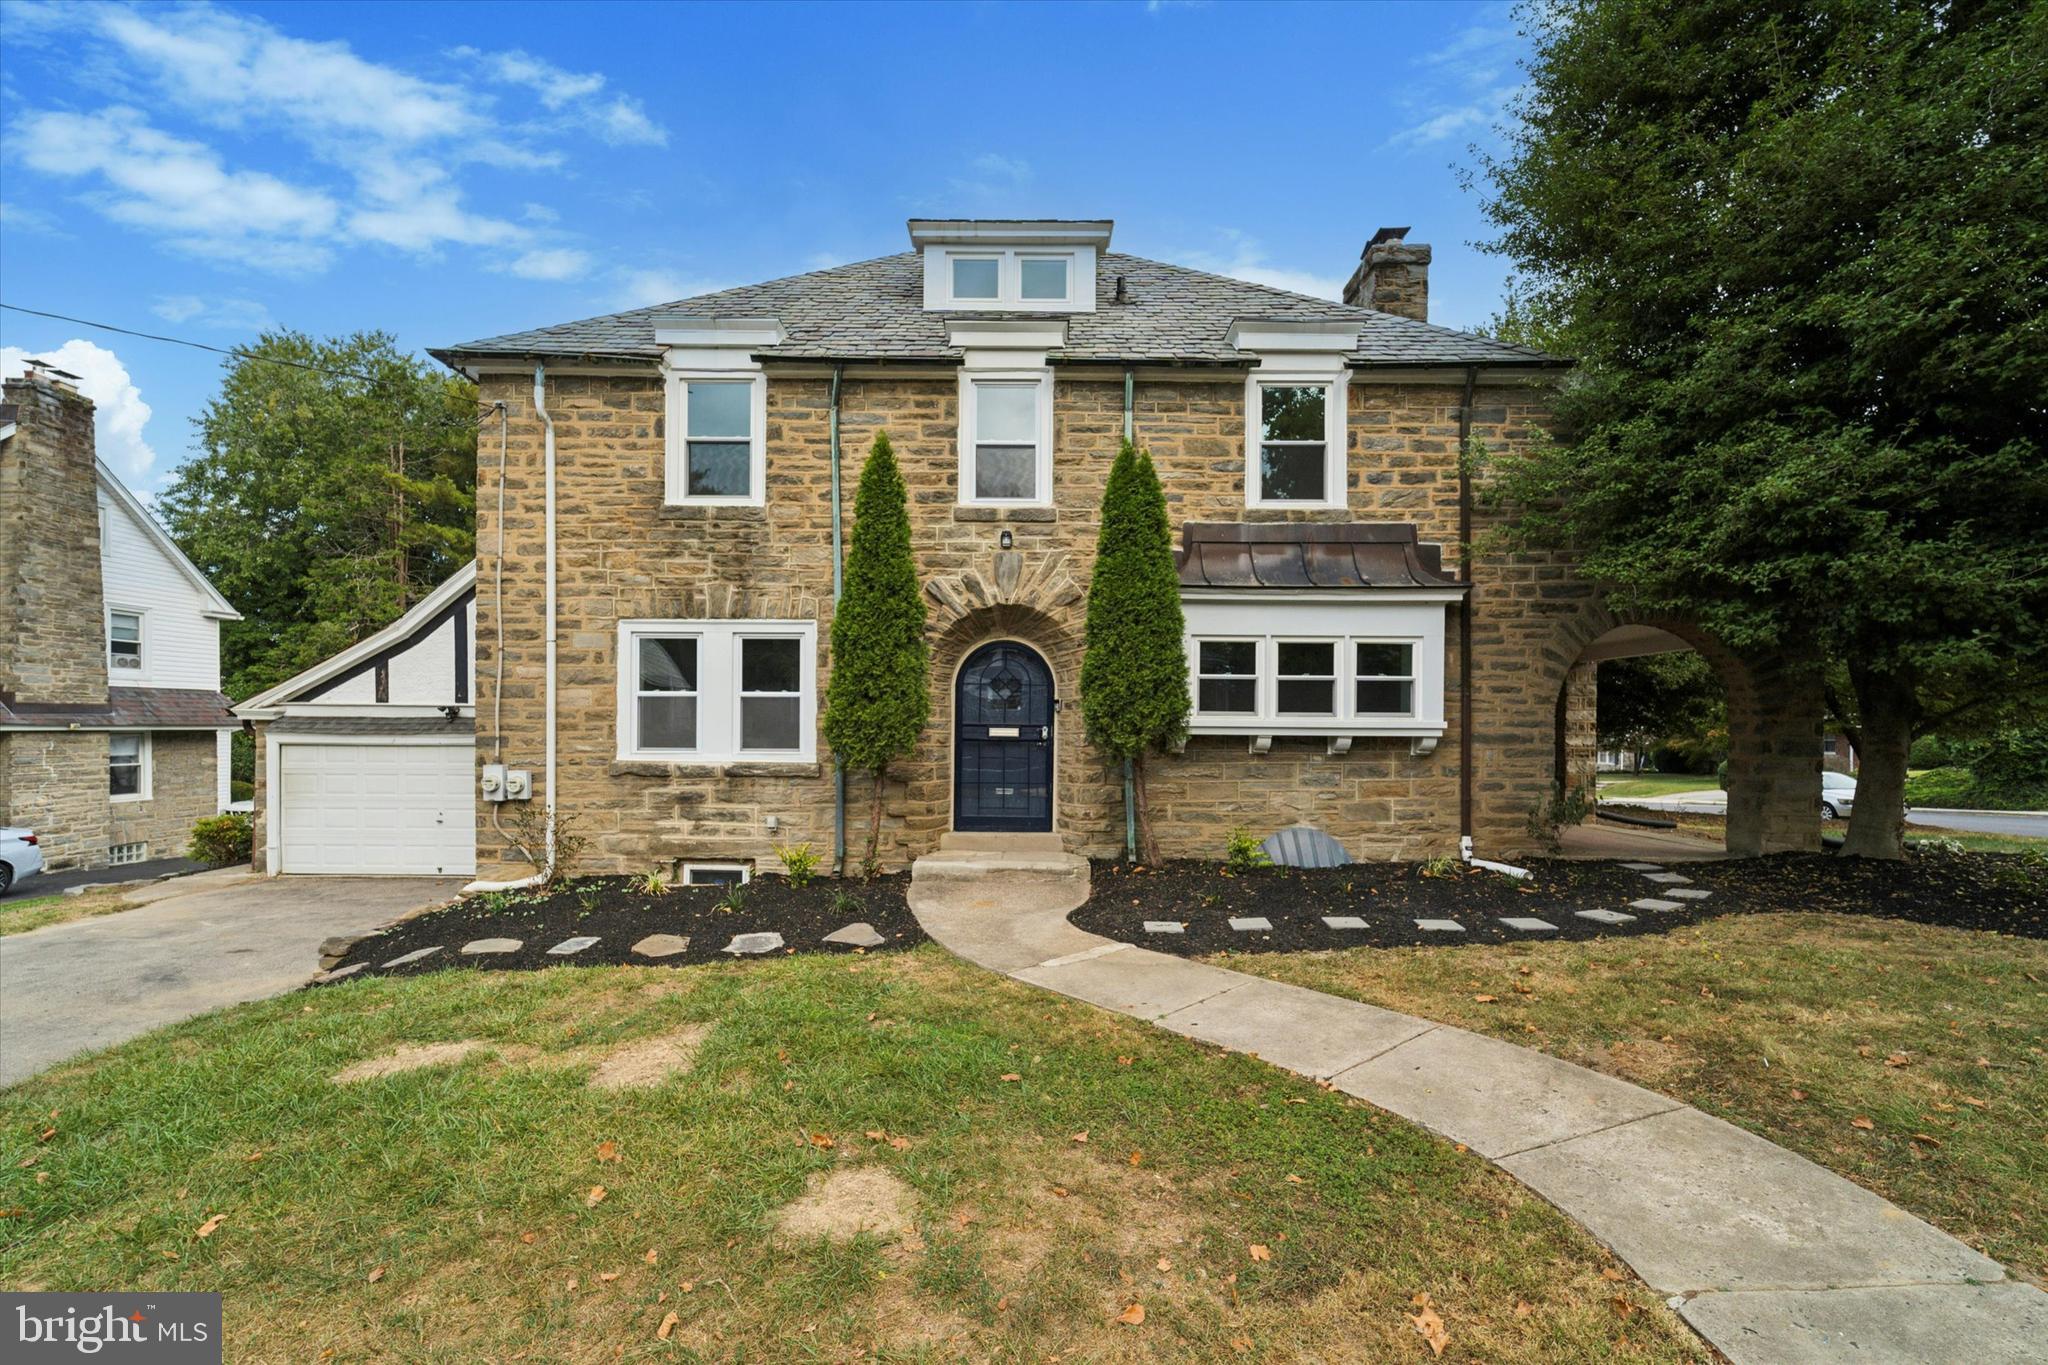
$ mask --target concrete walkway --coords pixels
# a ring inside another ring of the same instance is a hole
[[[217,1008],[282,993],[306,983],[318,968],[319,944],[328,936],[371,928],[417,906],[449,899],[466,879],[301,877],[266,879],[232,869],[146,885],[128,896],[139,908],[0,937],[0,1085],[9,1085],[72,1057]]]
[[[1802,1365],[1806,1362],[2039,1362],[2048,1338],[2048,1293],[2010,1278],[2001,1266],[1887,1201],[1761,1138],[1657,1094],[1528,1049],[1406,1015],[1107,940],[1072,927],[1065,918],[1086,896],[1085,884],[1000,880],[913,881],[909,904],[928,933],[955,954],[1018,980],[1145,1021],[1192,1039],[1251,1054],[1402,1116],[1492,1160],[1587,1228],[1669,1301],[1685,1320],[1737,1365]]]

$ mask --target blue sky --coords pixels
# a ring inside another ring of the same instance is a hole
[[[1497,310],[1506,267],[1473,246],[1488,230],[1454,170],[1493,141],[1525,47],[1504,4],[711,5],[521,4],[56,5],[0,0],[0,300],[231,347],[277,325],[323,334],[382,328],[413,349],[616,310],[906,249],[908,216],[1113,217],[1116,249],[1334,297],[1374,228],[1405,223],[1433,247],[1432,320],[1463,327]],[[24,355],[53,355],[101,403],[100,452],[140,493],[158,489],[191,449],[191,420],[216,389],[219,360],[196,351],[0,311],[0,357],[13,374]]]

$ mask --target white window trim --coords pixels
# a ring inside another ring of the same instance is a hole
[[[740,884],[744,885],[752,881],[752,867],[745,863],[688,861],[683,863],[681,871],[683,886],[713,886],[721,884],[714,882],[697,882],[691,880],[692,874],[699,872],[736,872],[740,874]]]
[[[1196,719],[1213,719],[1222,723],[1253,720],[1262,714],[1265,669],[1261,660],[1267,644],[1262,637],[1253,635],[1203,634],[1199,636],[1190,636],[1188,645],[1193,697],[1191,715]],[[1201,704],[1201,684],[1204,680],[1241,681],[1245,675],[1229,674],[1203,674],[1200,670],[1200,646],[1204,643],[1230,644],[1235,643],[1251,644],[1254,649],[1254,671],[1250,676],[1254,694],[1252,711],[1203,711]]]
[[[1093,247],[1021,246],[964,244],[924,246],[926,281],[925,308],[932,310],[955,310],[1068,312],[1095,311],[1097,253]],[[1029,259],[1058,259],[1067,262],[1067,292],[1062,298],[1025,298],[1022,289],[1022,261]],[[955,259],[995,259],[998,263],[998,288],[995,298],[958,297],[954,292],[952,263]]]
[[[1347,440],[1348,374],[1326,369],[1276,370],[1261,368],[1251,371],[1246,386],[1245,495],[1247,508],[1345,508],[1348,504],[1348,465]],[[1325,405],[1325,496],[1320,499],[1267,499],[1261,493],[1262,387],[1296,387],[1321,386],[1328,388]]]
[[[106,649],[106,663],[110,680],[115,683],[138,682],[147,678],[150,666],[149,613],[139,608],[110,603],[106,605],[104,622]],[[117,668],[114,662],[112,628],[113,618],[117,615],[133,616],[137,622],[137,663],[134,669]]]
[[[1273,714],[1291,723],[1333,721],[1345,715],[1341,684],[1344,680],[1341,662],[1348,648],[1347,640],[1339,636],[1290,633],[1269,636],[1269,646],[1272,652]],[[1326,645],[1330,647],[1332,672],[1327,675],[1283,674],[1279,671],[1279,648],[1287,644],[1305,644]],[[1326,678],[1330,682],[1331,710],[1318,712],[1284,712],[1280,710],[1280,685],[1286,681],[1321,682]]]
[[[758,365],[745,365],[727,369],[697,368],[672,368],[666,369],[664,503],[673,506],[762,506],[765,502],[766,377]],[[745,496],[708,496],[688,494],[686,474],[688,415],[686,406],[689,382],[742,382],[750,385],[749,490]]]
[[[1052,503],[1053,376],[1050,367],[1009,369],[962,367],[959,378],[958,501],[961,506],[1026,507],[1048,507]],[[977,425],[977,402],[975,385],[982,382],[1036,384],[1036,434],[1037,444],[1035,490],[1031,498],[983,498],[974,494],[974,466]]]
[[[618,631],[615,727],[618,759],[713,765],[742,762],[815,763],[818,708],[816,621],[735,619],[716,620],[640,619],[620,621]],[[698,641],[697,747],[693,749],[653,749],[637,747],[638,639],[653,636],[688,636]],[[799,748],[790,750],[744,750],[740,748],[740,641],[755,638],[795,639],[799,642],[802,685],[799,709]]]
[[[1383,718],[1399,720],[1411,719],[1416,715],[1419,683],[1417,672],[1417,642],[1409,638],[1358,636],[1347,640],[1345,647],[1349,672],[1348,678],[1340,670],[1340,679],[1350,688],[1350,702],[1354,715],[1370,718]],[[1404,712],[1360,711],[1357,707],[1357,687],[1360,682],[1406,682],[1409,687],[1409,708]],[[1368,644],[1403,645],[1409,646],[1409,671],[1405,674],[1366,674],[1358,671],[1357,646]]]
[[[148,731],[112,731],[109,740],[116,736],[134,735],[139,739],[138,750],[138,790],[131,794],[114,794],[109,791],[109,802],[114,803],[127,803],[153,800],[153,737]],[[111,754],[108,768],[111,768]]]

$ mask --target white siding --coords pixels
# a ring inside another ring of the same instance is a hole
[[[108,670],[112,686],[219,690],[219,621],[201,614],[211,604],[125,509],[103,495],[98,499],[103,533],[102,568],[104,597],[107,610],[136,612],[142,616],[142,668]]]
[[[462,630],[469,645],[464,658],[474,661],[474,602],[464,603],[462,610],[391,657],[388,669],[388,704],[395,706],[441,706],[456,703],[455,630]],[[365,660],[360,672],[310,700],[320,705],[375,705],[375,662]]]

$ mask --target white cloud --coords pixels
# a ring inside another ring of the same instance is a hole
[[[547,108],[556,110],[566,103],[598,92],[605,85],[605,77],[598,73],[572,73],[520,50],[491,53],[465,46],[455,49],[453,55],[477,62],[490,77],[502,83],[522,85],[533,89]]]
[[[630,309],[677,301],[733,287],[729,283],[709,280],[660,269],[633,269],[617,272],[609,306],[618,309]]]
[[[0,202],[0,224],[10,231],[35,233],[49,235],[62,235],[61,226],[55,217],[40,210],[8,202]]]
[[[589,268],[591,259],[588,253],[575,248],[552,248],[533,250],[520,255],[506,267],[508,272],[520,278],[539,281],[564,281],[581,277]]]
[[[155,315],[175,324],[195,321],[202,326],[245,332],[259,332],[271,329],[275,323],[267,308],[260,301],[244,298],[206,299],[196,294],[158,296],[150,309]]]
[[[1230,249],[1224,252],[1198,250],[1181,252],[1176,257],[1201,270],[1297,293],[1333,300],[1340,300],[1347,277],[1321,274],[1270,263],[1262,246],[1255,238],[1235,229],[1225,229],[1220,232]]]
[[[77,377],[80,392],[95,403],[95,435],[98,456],[134,487],[147,487],[157,456],[143,434],[152,413],[117,354],[90,341],[73,338],[54,350],[31,352],[15,347],[0,348],[0,377],[11,378],[22,374],[29,360],[44,361]]]
[[[620,96],[594,111],[589,124],[605,141],[618,145],[667,145],[668,132],[647,117],[639,102],[628,96]]]
[[[1522,84],[1516,64],[1526,48],[1507,4],[1496,4],[1481,10],[1479,19],[1463,28],[1442,46],[1414,57],[1411,63],[1420,73],[1416,83],[1400,91],[1394,99],[1406,121],[1381,144],[1381,150],[1425,147],[1465,135],[1480,136],[1502,119]]]

